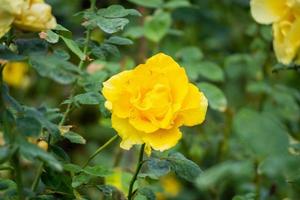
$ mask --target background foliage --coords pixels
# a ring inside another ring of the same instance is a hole
[[[175,58],[186,70],[190,79],[202,90],[209,100],[209,110],[204,125],[183,129],[184,136],[180,143],[173,149],[168,152],[154,154],[145,165],[139,177],[137,199],[164,199],[197,200],[229,199],[240,200],[265,199],[299,199],[300,189],[300,160],[299,156],[300,142],[300,85],[299,72],[277,63],[272,47],[272,33],[270,27],[258,25],[251,17],[248,0],[158,0],[98,1],[96,5],[99,9],[95,12],[91,9],[88,1],[78,0],[49,0],[59,25],[55,30],[47,31],[46,36],[39,40],[39,34],[14,31],[14,38],[4,37],[0,47],[0,58],[13,61],[24,60],[29,64],[29,70],[26,75],[30,80],[25,87],[2,87],[1,115],[2,145],[0,149],[0,197],[6,199],[17,198],[16,185],[11,178],[9,160],[21,163],[24,193],[32,199],[124,199],[136,164],[137,148],[127,152],[119,148],[118,141],[111,144],[85,168],[81,167],[95,150],[115,134],[111,126],[107,111],[103,108],[103,98],[99,92],[103,81],[122,70],[130,69],[155,53],[163,52]],[[42,169],[41,180],[33,191],[30,187],[38,169]],[[40,140],[51,141],[48,153],[35,145]],[[15,158],[16,152],[21,155],[21,161]],[[13,42],[5,46],[3,42],[9,40]],[[57,125],[72,125],[72,127],[62,127]],[[63,115],[66,108],[69,115]],[[33,144],[27,137],[33,138]],[[85,60],[86,53],[90,58]]]

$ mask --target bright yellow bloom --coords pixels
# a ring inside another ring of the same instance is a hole
[[[118,133],[122,139],[121,147],[125,149],[129,149],[135,144],[141,144],[145,143],[149,154],[151,147],[156,150],[163,151],[175,146],[182,135],[179,129],[181,125],[191,126],[199,124],[203,122],[205,118],[208,103],[206,98],[202,92],[194,85],[189,82],[185,70],[181,67],[169,56],[160,53],[147,60],[145,64],[138,65],[135,69],[124,71],[112,77],[107,81],[103,83],[104,86],[102,92],[104,96],[107,100],[105,106],[112,111],[112,126]]]
[[[28,70],[28,66],[27,63],[21,62],[9,62],[4,66],[3,73],[3,80],[9,85],[16,87],[22,87],[26,85],[27,83],[27,78],[26,74]]]
[[[300,37],[300,0],[253,0],[251,2],[251,11],[252,15],[257,22],[263,24],[273,24],[273,31],[274,37],[273,44],[277,59],[284,64],[289,64],[294,60],[299,61],[299,57]]]
[[[21,7],[23,3],[23,0],[0,0],[0,38],[7,32],[9,31],[12,23],[13,23],[15,16],[21,13]]]
[[[0,39],[7,31],[8,33],[13,23],[17,27],[23,30],[32,31],[40,31],[55,28],[56,24],[56,21],[54,17],[51,12],[51,6],[45,3],[44,0],[0,0]]]

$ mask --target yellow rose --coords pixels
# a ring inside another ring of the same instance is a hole
[[[9,63],[5,64],[3,71],[3,80],[9,85],[16,87],[21,87],[26,86],[27,82],[27,78],[26,74],[28,70],[28,66],[26,63],[22,62],[7,62]]]
[[[14,25],[19,28],[24,30],[33,31],[40,31],[50,29],[52,29],[56,27],[56,20],[52,14],[51,7],[51,6],[47,4],[42,0],[30,0],[22,4],[23,5],[21,14],[17,15],[14,21]]]
[[[276,56],[279,61],[284,64],[288,64],[296,59],[296,63],[300,63],[299,62],[298,54],[299,56],[300,38],[300,1],[298,0],[283,0],[279,1],[269,0],[251,0],[251,11],[252,15],[257,22],[263,24],[273,24],[273,33],[274,37],[273,44]]]
[[[0,0],[0,38],[6,33],[10,30],[11,24],[12,24],[15,17],[15,15],[20,14],[21,10],[21,7],[23,3],[23,0]]]
[[[51,6],[47,4],[42,0],[0,0],[0,38],[9,31],[13,23],[17,27],[23,30],[32,31],[40,31],[55,28],[56,26],[56,21],[54,17],[51,12]]]
[[[102,84],[104,85],[102,92],[104,96],[107,100],[105,106],[112,111],[112,126],[118,133],[122,140],[121,147],[125,149],[129,149],[135,144],[146,144],[146,150],[150,153],[151,147],[156,150],[163,151],[175,146],[182,135],[179,127],[183,125],[190,126],[196,125],[202,123],[205,118],[208,103],[206,98],[203,93],[199,91],[197,87],[189,82],[185,70],[181,67],[170,57],[162,53],[160,53],[147,60],[145,64],[138,65],[135,69],[124,71],[112,77]]]
[[[181,191],[182,187],[181,183],[172,175],[167,175],[160,179],[160,182],[162,186],[162,192],[155,193],[157,194],[156,195],[157,200],[163,200],[178,196],[178,195]]]

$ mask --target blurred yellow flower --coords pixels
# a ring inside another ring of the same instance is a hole
[[[122,169],[117,167],[118,168],[114,168],[113,173],[114,174],[108,175],[105,179],[105,184],[113,186],[125,194],[127,194],[128,190],[129,183],[132,175],[129,173],[122,171]]]
[[[203,122],[205,118],[208,103],[206,98],[202,92],[194,85],[189,82],[185,70],[181,67],[169,56],[160,53],[147,60],[145,64],[138,65],[135,69],[124,71],[112,77],[107,81],[103,83],[104,86],[102,92],[104,96],[107,100],[105,105],[112,113],[112,126],[118,133],[122,139],[121,147],[125,149],[129,149],[135,144],[146,144],[147,153],[150,154],[151,148],[156,150],[163,151],[175,146],[182,135],[179,129],[181,125],[191,126],[199,124]]]
[[[263,24],[273,24],[273,33],[274,37],[273,44],[276,56],[279,61],[284,64],[288,64],[295,60],[296,63],[299,64],[299,60],[300,34],[300,0],[282,0],[278,1],[270,0],[251,0],[251,11],[252,15],[257,22]]]
[[[7,62],[9,63],[5,64],[2,74],[3,76],[3,80],[9,85],[15,87],[25,87],[28,83],[28,79],[26,75],[27,71],[28,71],[28,67],[27,63],[23,62]]]
[[[162,192],[160,192],[156,193],[156,196],[157,200],[164,200],[169,198],[176,197],[180,192],[182,187],[179,181],[172,175],[168,175],[160,179],[160,181],[162,188]]]
[[[12,24],[19,28],[23,30],[32,31],[40,31],[55,28],[56,24],[56,21],[54,17],[51,12],[51,6],[45,3],[44,0],[0,0],[1,7],[0,8],[0,38],[7,32],[10,30]]]
[[[44,150],[45,151],[49,150],[48,149],[48,143],[46,141],[42,140],[41,140],[37,142],[38,147]]]

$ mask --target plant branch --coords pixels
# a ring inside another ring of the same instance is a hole
[[[87,29],[86,34],[84,48],[83,50],[83,54],[86,56],[85,59],[80,60],[79,65],[78,63],[78,68],[81,70],[83,68],[85,60],[87,60],[88,56],[87,57],[88,50],[88,46],[90,41],[91,35],[91,29]],[[70,112],[73,104],[71,100],[67,105],[66,111],[65,111],[61,120],[59,124],[61,126],[65,123],[66,119]],[[76,86],[72,89],[69,99],[71,99],[75,96]],[[90,9],[94,10],[96,5],[96,0],[91,0],[91,4]]]
[[[279,68],[276,68],[272,70],[272,73],[277,73],[281,71],[288,70],[294,70],[299,72],[300,70],[300,65],[293,65],[291,66]]]
[[[145,146],[145,145],[144,143],[141,147],[139,155],[139,157],[136,170],[134,175],[131,180],[128,193],[128,200],[132,200],[133,198],[133,187],[139,173],[144,162],[143,163],[143,158]]]
[[[114,136],[108,140],[108,141],[97,149],[88,159],[83,166],[84,169],[88,164],[89,164],[91,160],[95,157],[104,149],[115,140],[118,138],[118,135],[116,135]]]
[[[40,177],[42,173],[43,167],[44,166],[43,162],[41,163],[40,164],[38,168],[36,176],[33,183],[31,187],[32,191],[35,192],[39,183]]]
[[[25,199],[24,196],[23,189],[22,176],[20,164],[19,158],[19,154],[18,149],[13,156],[12,159],[12,164],[14,168],[15,182],[16,180],[17,188],[18,192],[19,200],[23,200]]]

